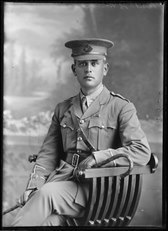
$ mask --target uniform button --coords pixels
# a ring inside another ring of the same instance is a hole
[[[106,127],[103,125],[100,127],[103,129]]]
[[[64,129],[66,126],[66,124],[63,124]]]
[[[84,120],[80,120],[80,124],[83,124],[85,121]]]
[[[33,179],[37,179],[38,177],[37,173],[36,175],[35,173],[33,176]]]
[[[82,137],[78,137],[77,139],[78,141],[82,141]]]

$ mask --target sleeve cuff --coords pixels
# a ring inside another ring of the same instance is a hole
[[[30,177],[27,185],[26,190],[30,190],[28,189],[32,190],[36,188],[38,189],[41,188],[44,183],[45,183],[46,179],[45,174],[44,176],[45,170],[46,169],[38,165],[35,165],[33,171],[30,175]]]
[[[111,156],[114,156],[113,150],[112,149],[108,149],[109,153],[110,151]],[[112,161],[113,163],[114,168],[116,165],[116,161],[115,160]]]
[[[98,164],[107,159],[113,156],[114,155],[112,149],[108,149],[106,150],[102,150],[91,153],[94,155],[96,162],[96,164]],[[112,161],[108,163],[104,165],[102,165],[107,167],[110,166],[108,167],[114,166],[112,167],[116,166],[116,162],[114,161]]]

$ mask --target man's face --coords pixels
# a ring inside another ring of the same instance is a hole
[[[81,88],[86,90],[95,89],[101,84],[102,84],[103,77],[107,74],[108,69],[108,65],[103,59],[99,60],[98,59],[94,59],[92,60],[76,60],[74,66],[73,64],[72,69],[74,73],[77,77],[78,81],[81,86]]]

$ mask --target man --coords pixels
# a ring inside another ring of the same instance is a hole
[[[72,56],[75,62],[72,66],[72,70],[80,85],[81,89],[78,95],[71,98],[57,105],[52,120],[50,128],[39,153],[30,178],[26,191],[20,201],[26,203],[17,215],[12,226],[32,226],[65,225],[64,215],[75,217],[82,216],[86,205],[88,192],[88,184],[76,182],[73,177],[74,168],[90,168],[114,155],[122,153],[127,154],[132,158],[134,164],[141,165],[146,165],[150,158],[151,152],[146,137],[141,128],[134,105],[126,99],[119,95],[109,91],[102,83],[103,79],[107,74],[109,66],[106,60],[108,49],[114,45],[111,41],[102,39],[87,39],[83,40],[75,40],[67,42],[65,46],[72,49]],[[127,160],[120,158],[105,165],[111,166],[128,165]]]

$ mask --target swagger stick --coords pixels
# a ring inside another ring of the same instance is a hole
[[[6,210],[1,214],[4,215],[20,207],[22,207],[22,204],[18,203],[17,204]]]

